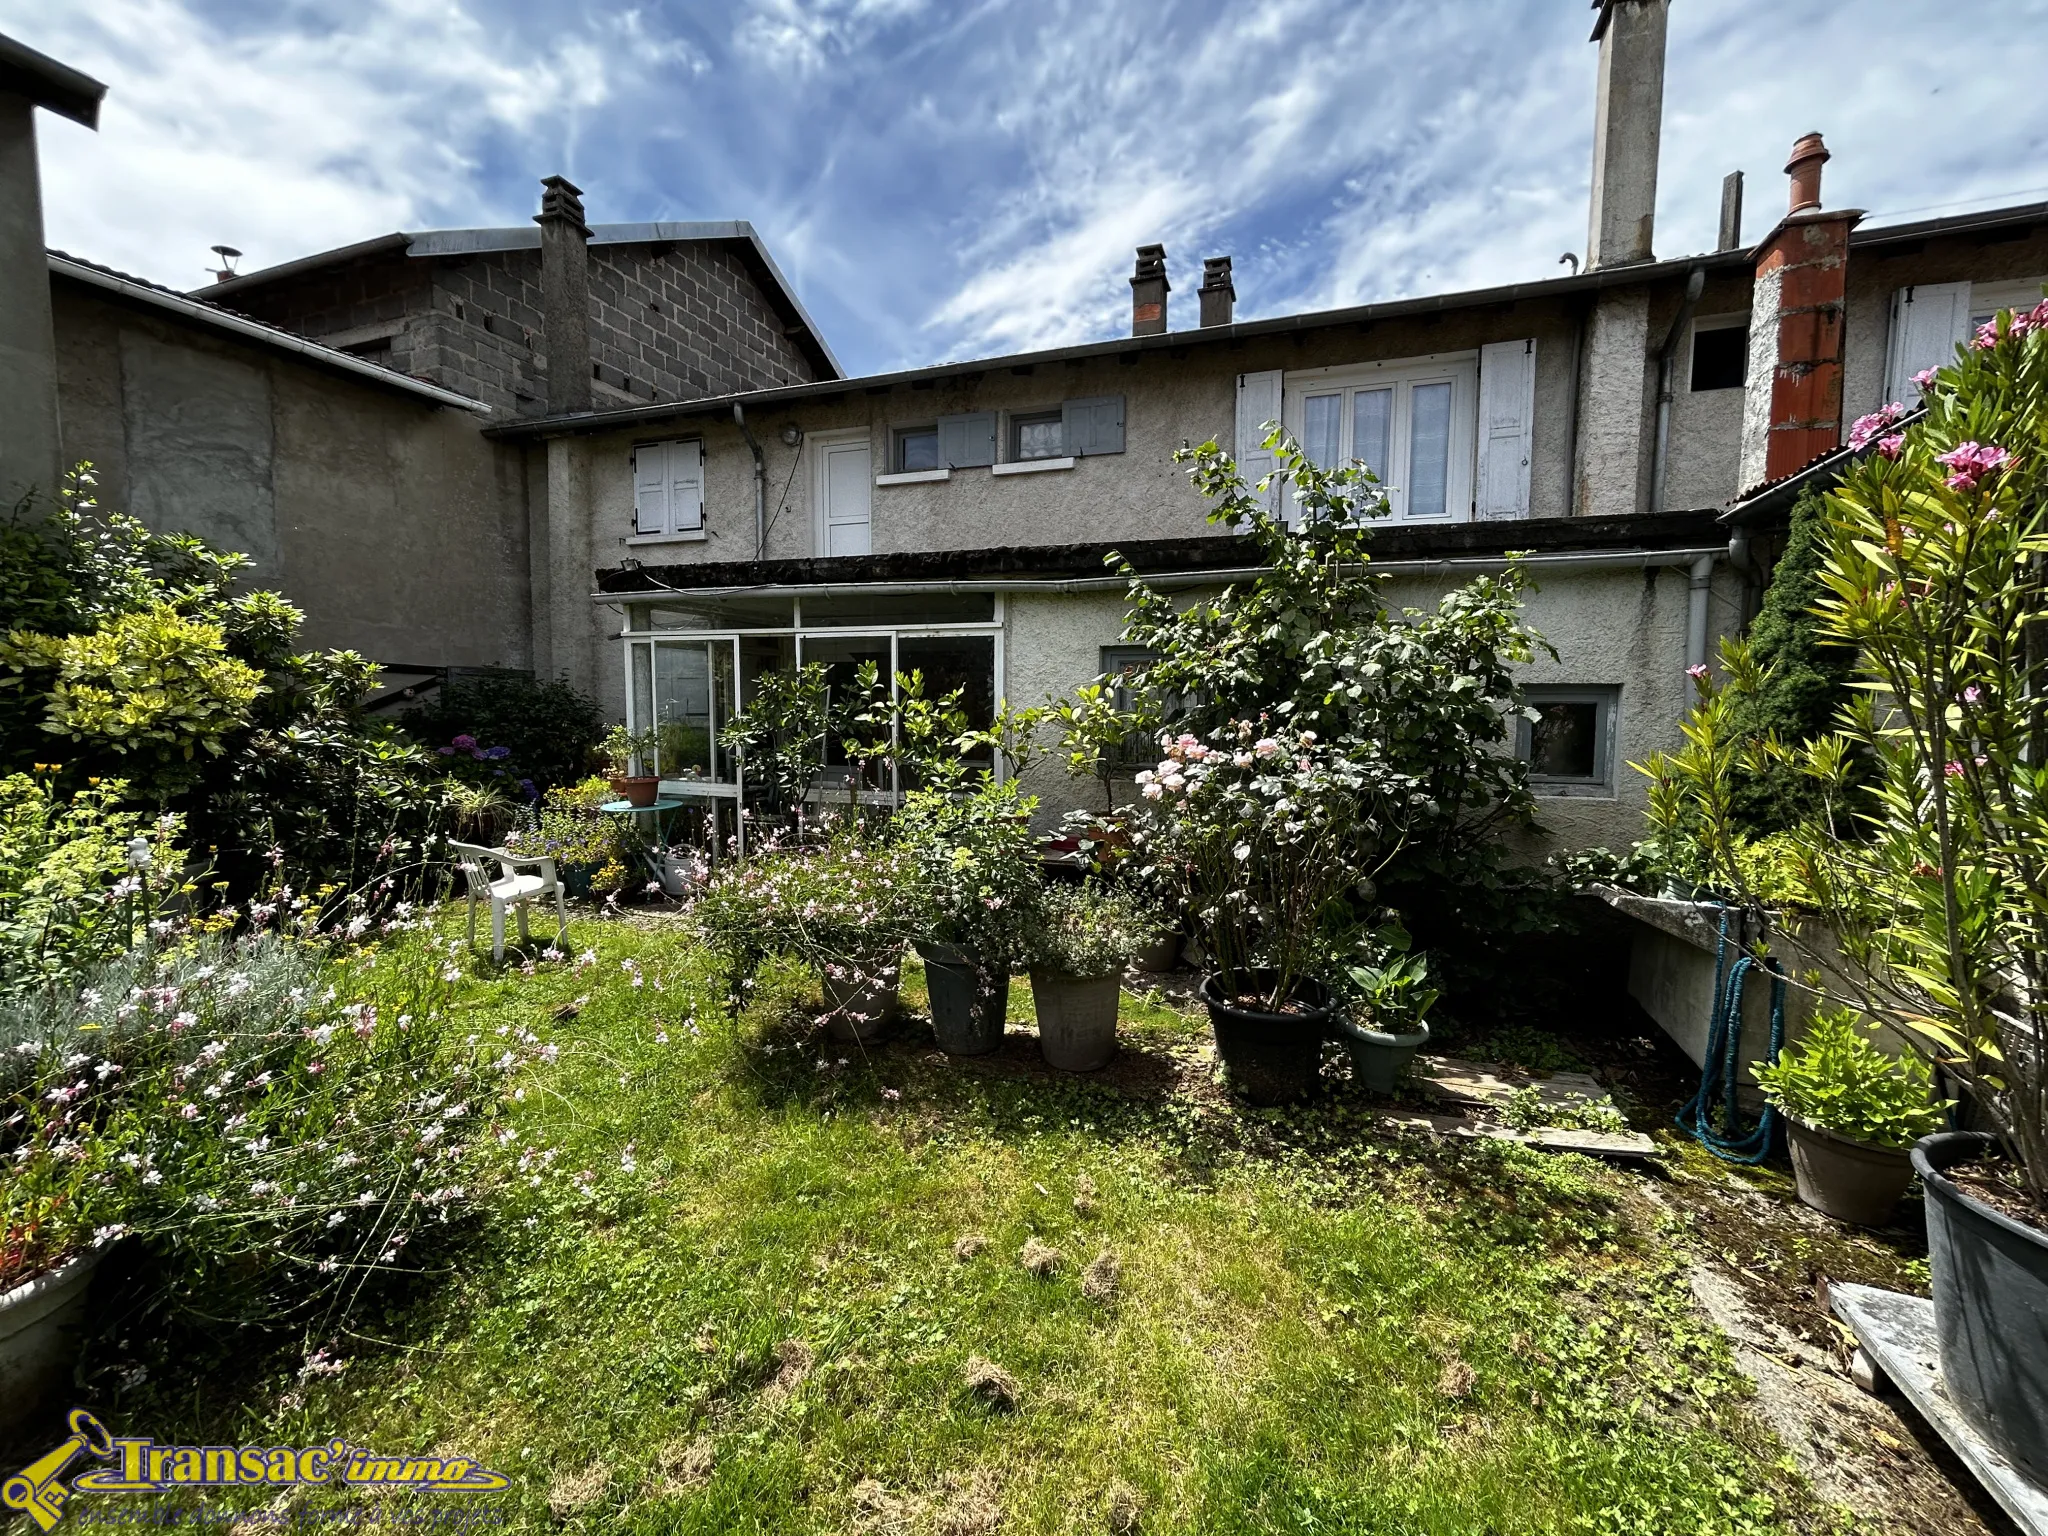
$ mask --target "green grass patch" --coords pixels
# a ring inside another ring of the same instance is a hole
[[[1440,1145],[1387,1133],[1342,1093],[1299,1111],[1244,1111],[1190,1067],[1171,1087],[1131,1090],[944,1061],[916,1020],[892,1043],[868,1050],[823,1039],[806,1010],[816,991],[803,975],[771,970],[741,1021],[720,1014],[710,971],[680,929],[579,924],[594,964],[469,977],[455,1003],[478,1035],[532,1030],[559,1051],[521,1076],[505,1160],[530,1159],[444,1272],[396,1302],[221,1387],[156,1376],[113,1405],[127,1431],[221,1443],[313,1443],[335,1435],[392,1452],[459,1451],[513,1477],[497,1501],[515,1527],[665,1532],[1020,1531],[1692,1533],[1804,1529],[1821,1518],[1750,1415],[1722,1344],[1695,1318],[1666,1231],[1623,1174],[1498,1144]],[[1134,1055],[1195,1062],[1207,1024],[1157,996],[1125,999],[1124,1036]],[[341,1377],[299,1380],[300,1351],[327,1344],[350,1361]],[[1015,1397],[970,1388],[974,1362],[1006,1372]],[[1029,1242],[1059,1254],[1042,1276],[1021,1260]],[[1029,1023],[1030,989],[1018,980],[1011,1017]]]

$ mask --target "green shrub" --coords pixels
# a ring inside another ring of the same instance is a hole
[[[1767,1101],[1801,1122],[1845,1137],[1899,1150],[1943,1127],[1946,1104],[1934,1101],[1931,1074],[1925,1062],[1910,1054],[1895,1059],[1877,1047],[1849,1008],[1817,1011],[1804,1038],[1782,1052],[1776,1064],[1757,1063],[1753,1069]]]
[[[961,795],[931,788],[912,792],[889,825],[889,836],[906,851],[918,875],[919,937],[975,950],[992,962],[1016,958],[1023,950],[1032,900],[1039,887],[1039,850],[1028,823],[1036,798],[1020,794],[1016,782],[985,779]]]
[[[1027,957],[1031,964],[1079,978],[1107,976],[1121,971],[1137,951],[1163,937],[1164,927],[1141,893],[1126,885],[1091,879],[1078,884],[1057,883],[1042,887],[1033,903]]]
[[[501,774],[513,784],[530,780],[531,793],[521,790],[526,799],[587,775],[604,730],[604,716],[597,703],[564,680],[537,680],[520,675],[481,674],[451,678],[430,701],[399,716],[399,724],[412,739],[437,752],[461,737],[469,737],[486,753],[501,747],[507,750],[503,759],[490,759],[489,777]],[[449,766],[467,771],[476,759],[451,751]]]

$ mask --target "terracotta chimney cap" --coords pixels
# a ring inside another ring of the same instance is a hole
[[[1820,132],[1811,132],[1796,140],[1784,169],[1791,179],[1789,212],[1795,213],[1819,207],[1822,167],[1831,157]]]

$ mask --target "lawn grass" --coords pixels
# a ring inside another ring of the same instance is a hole
[[[1578,1159],[1388,1135],[1341,1092],[1303,1111],[1247,1112],[1207,1085],[1133,1096],[1092,1083],[976,1071],[937,1056],[921,1023],[875,1051],[819,1041],[802,976],[772,973],[742,1021],[722,1017],[711,972],[677,925],[577,924],[587,966],[478,972],[456,1000],[478,1034],[531,1028],[560,1053],[522,1078],[513,1145],[555,1149],[549,1169],[493,1201],[445,1275],[322,1343],[350,1360],[340,1378],[299,1381],[290,1362],[252,1366],[230,1391],[157,1377],[116,1406],[160,1439],[315,1444],[336,1435],[392,1453],[461,1452],[513,1478],[489,1504],[516,1528],[696,1532],[980,1531],[1727,1532],[1820,1528],[1822,1518],[1748,1414],[1724,1349],[1691,1310],[1670,1235],[1627,1177]],[[1159,1060],[1196,1058],[1207,1026],[1164,1002],[1125,998],[1125,1042]],[[977,1356],[1014,1381],[1015,1402],[992,1406],[964,1383]],[[1019,1259],[1033,1239],[1060,1254],[1044,1278]],[[1029,987],[1018,981],[1012,1019],[1029,1020]]]

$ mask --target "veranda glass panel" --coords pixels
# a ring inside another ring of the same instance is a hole
[[[718,723],[713,716],[712,651],[730,651],[729,643],[704,642],[686,644],[658,643],[653,647],[655,708],[652,726],[656,733],[658,770],[665,779],[708,779],[713,777],[712,738]]]
[[[803,665],[820,664],[826,668],[828,718],[839,713],[860,693],[858,679],[863,663],[874,663],[878,682],[889,687],[894,668],[890,636],[803,636],[800,651]],[[822,788],[844,787],[849,777],[849,759],[844,747],[845,738],[871,742],[880,740],[876,733],[853,728],[833,732],[826,744],[824,759],[827,768],[821,778]],[[863,789],[893,789],[885,771],[879,784],[870,776]]]
[[[985,729],[993,723],[995,703],[994,636],[984,635],[901,637],[898,641],[897,671],[906,675],[914,671],[922,675],[924,696],[935,701],[956,689],[962,690],[961,704],[966,713],[970,728]],[[983,750],[969,755],[969,760],[988,767],[991,754]],[[906,789],[916,787],[907,782],[902,787]]]

